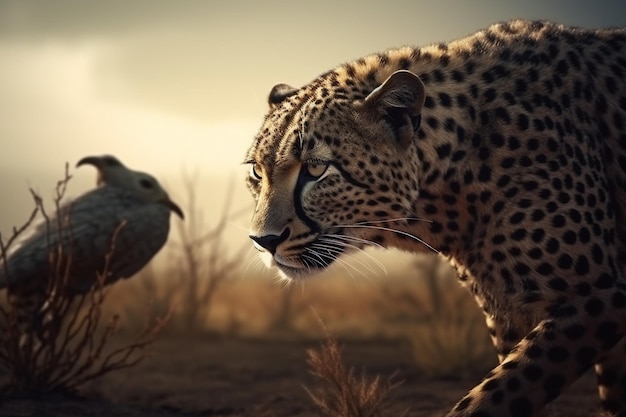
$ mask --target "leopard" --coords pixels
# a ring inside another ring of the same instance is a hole
[[[249,167],[246,183],[255,203],[248,234],[264,262],[287,280],[302,281],[323,271],[346,254],[376,246],[416,253],[437,253],[453,265],[460,280],[482,309],[499,363],[445,414],[449,417],[543,416],[547,405],[591,368],[597,377],[600,408],[613,415],[626,416],[626,28],[579,28],[543,20],[515,19],[492,24],[465,37],[436,44],[396,47],[344,63],[299,87],[277,83],[267,98],[269,108],[243,160]]]

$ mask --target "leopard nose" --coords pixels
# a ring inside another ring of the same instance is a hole
[[[279,244],[285,241],[289,236],[290,232],[289,228],[286,228],[281,235],[270,234],[262,236],[249,235],[250,238],[260,246],[272,254],[275,254],[277,248]]]

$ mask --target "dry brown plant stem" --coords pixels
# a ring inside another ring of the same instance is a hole
[[[200,329],[205,324],[209,314],[213,298],[222,284],[235,275],[247,246],[243,246],[233,255],[226,254],[227,231],[226,227],[229,221],[242,213],[231,213],[233,193],[233,186],[229,187],[219,220],[213,227],[207,228],[202,215],[202,211],[197,207],[196,196],[197,177],[185,175],[183,180],[187,197],[186,211],[188,215],[187,222],[178,224],[180,241],[178,248],[180,253],[179,261],[180,280],[170,294],[178,294],[179,298],[176,304],[176,312],[183,328],[187,332]]]
[[[400,417],[407,415],[408,410],[400,414],[389,411],[388,393],[402,382],[393,382],[393,376],[383,382],[379,376],[369,380],[363,373],[360,378],[355,376],[354,368],[346,368],[342,358],[342,348],[334,335],[326,329],[326,340],[320,348],[307,350],[308,357],[307,362],[313,375],[323,383],[315,392],[305,387],[306,391],[323,415],[329,417],[385,417],[389,416]]]

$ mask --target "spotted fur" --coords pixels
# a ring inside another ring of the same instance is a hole
[[[374,243],[415,252],[437,250],[457,268],[460,279],[483,308],[500,363],[449,412],[448,416],[534,416],[590,367],[595,366],[602,406],[613,413],[626,412],[626,363],[623,337],[626,332],[626,283],[624,276],[626,233],[626,29],[584,30],[550,23],[517,20],[494,25],[465,38],[448,43],[417,48],[406,47],[371,55],[331,70],[299,89],[278,85],[269,93],[270,110],[245,159],[252,167],[247,183],[257,203],[249,232],[264,257],[287,277],[302,278],[324,269],[345,252]]]

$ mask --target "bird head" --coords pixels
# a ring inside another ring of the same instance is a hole
[[[146,173],[129,169],[125,166],[116,158],[110,155],[104,155],[102,156],[90,156],[82,158],[77,164],[77,168],[83,165],[93,165],[98,171],[98,178],[97,182],[98,186],[107,186],[123,188],[129,190],[140,199],[147,202],[163,204],[182,219],[184,219],[184,214],[180,207],[172,201],[167,193],[153,176]]]
[[[98,186],[108,185],[119,186],[126,182],[129,169],[122,164],[117,158],[111,155],[104,155],[100,156],[90,156],[82,158],[75,166],[79,167],[83,165],[92,165],[98,170],[97,183]]]

